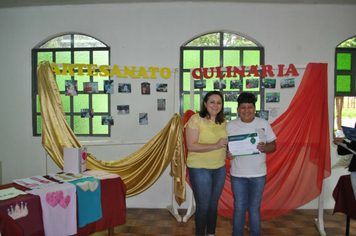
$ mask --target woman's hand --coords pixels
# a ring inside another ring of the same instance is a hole
[[[217,149],[224,148],[226,148],[228,144],[228,139],[226,138],[222,138],[215,144],[217,145]]]

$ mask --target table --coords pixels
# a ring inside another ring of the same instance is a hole
[[[22,235],[27,236],[43,236],[44,234],[42,218],[42,210],[39,196],[28,194],[26,195],[21,195],[15,198],[0,201],[0,231],[3,236],[9,235],[12,236]],[[126,187],[121,178],[114,178],[108,179],[101,180],[101,200],[103,217],[97,221],[86,225],[86,226],[77,229],[77,236],[85,236],[108,229],[108,235],[113,235],[113,228],[118,225],[124,224],[126,220]],[[17,202],[19,204],[22,202],[27,204],[29,214],[25,217],[15,220],[7,215],[7,210],[12,204],[14,208]],[[10,188],[11,187],[24,191],[29,190],[28,188],[12,183],[9,184],[1,185],[0,189]],[[4,234],[7,232],[11,232],[11,234]]]
[[[333,197],[335,201],[335,204],[333,214],[337,212],[340,212],[346,214],[347,218],[346,225],[346,235],[349,235],[349,231],[350,219],[351,218],[356,220],[356,202],[351,183],[350,175],[344,175],[340,177],[338,182],[336,186],[333,191]]]

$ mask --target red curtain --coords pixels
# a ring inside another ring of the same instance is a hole
[[[328,112],[328,92],[327,63],[309,63],[304,73],[303,78],[293,99],[287,110],[276,119],[271,125],[277,137],[276,141],[277,149],[274,153],[267,154],[267,173],[266,184],[262,200],[261,207],[262,219],[274,218],[297,208],[311,201],[320,195],[324,179],[330,176],[331,172],[330,157],[330,144]],[[233,214],[233,198],[229,171],[230,169],[230,162],[226,158],[227,174],[224,189],[219,202],[219,206],[218,210],[219,214],[225,217],[232,218]],[[184,119],[188,120],[192,113],[190,111]]]

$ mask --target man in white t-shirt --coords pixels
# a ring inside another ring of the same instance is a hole
[[[252,93],[244,92],[239,95],[237,100],[238,104],[238,110],[239,118],[231,121],[227,124],[226,128],[228,136],[243,135],[247,135],[257,133],[260,142],[256,143],[257,154],[254,152],[248,155],[233,155],[229,150],[226,156],[230,159],[231,167],[230,171],[231,177],[231,183],[234,199],[233,228],[232,236],[243,236],[246,215],[246,211],[249,211],[250,236],[257,236],[261,235],[261,217],[260,208],[262,196],[264,190],[267,170],[266,163],[266,153],[270,153],[276,151],[276,145],[275,141],[276,137],[271,127],[267,121],[261,118],[255,117],[255,106],[256,98]]]

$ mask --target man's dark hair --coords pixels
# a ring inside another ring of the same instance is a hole
[[[239,96],[237,100],[238,104],[238,108],[242,103],[252,103],[254,106],[255,108],[256,99],[255,95],[249,92],[242,92]]]

